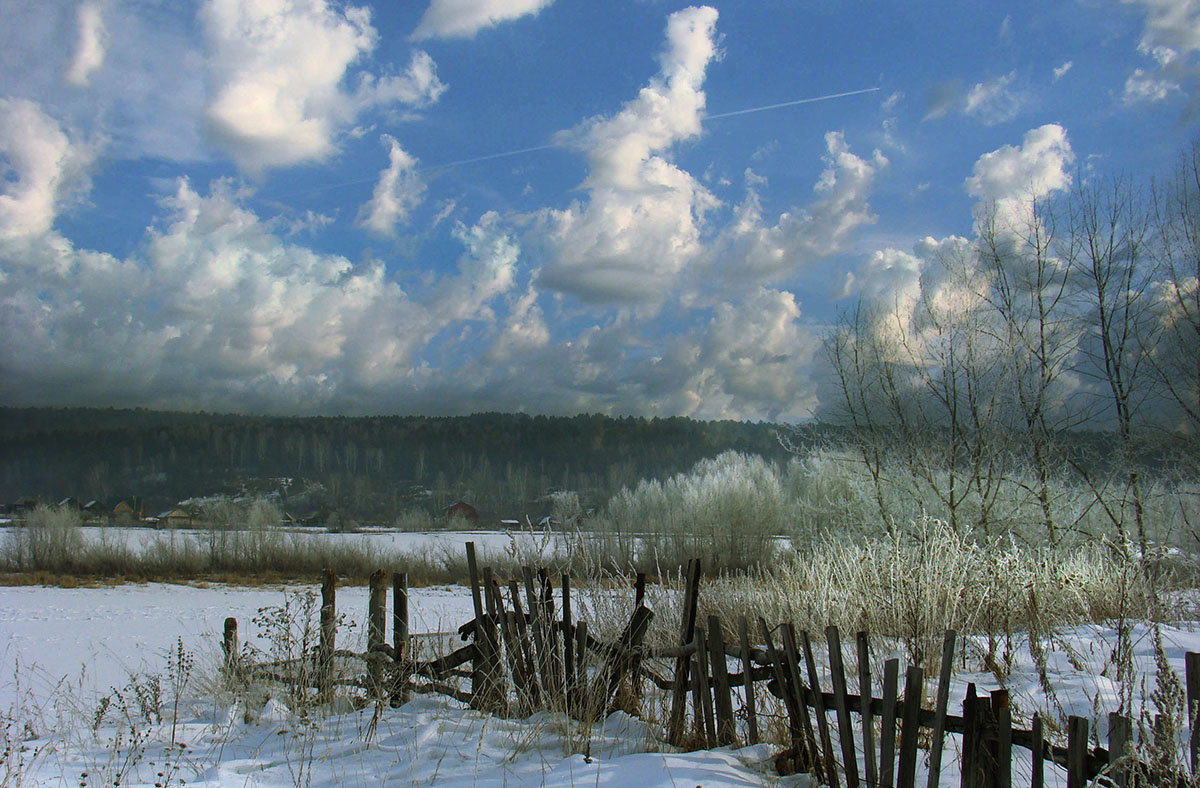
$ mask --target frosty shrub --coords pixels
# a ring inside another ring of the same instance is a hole
[[[5,542],[5,556],[7,563],[20,570],[64,571],[73,568],[81,554],[83,543],[81,528],[82,520],[79,512],[67,507],[50,507],[42,505],[28,515],[23,525],[7,532]]]
[[[552,520],[565,528],[572,528],[578,525],[584,514],[578,493],[570,490],[557,490],[550,494]]]
[[[784,487],[778,467],[760,457],[729,451],[697,463],[688,473],[678,474],[664,481],[644,480],[632,489],[624,488],[611,499],[603,529],[608,537],[607,551],[638,565],[671,568],[693,556],[718,557],[720,565],[731,568],[746,567],[770,560],[778,548],[778,536],[790,533],[797,516],[795,502]]]
[[[432,531],[437,527],[433,518],[425,509],[414,507],[405,510],[398,515],[393,525],[398,531],[411,532]]]

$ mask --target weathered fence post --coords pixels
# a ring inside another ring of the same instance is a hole
[[[776,649],[764,618],[758,618],[762,636],[779,695],[783,701],[789,718],[789,731],[793,754],[793,771],[820,770],[816,744],[810,735],[807,708],[801,693],[795,685],[793,677],[799,676],[794,667],[794,660],[785,660],[783,653]],[[788,664],[792,663],[790,670]]]
[[[854,733],[848,705],[847,690],[839,630],[836,626],[830,625],[825,631],[829,657],[829,667],[843,760],[843,766],[848,788],[858,788],[859,780]]]
[[[590,724],[595,721],[600,710],[597,710],[587,671],[587,635],[588,627],[586,621],[580,619],[575,626],[575,642],[576,702],[578,718]]]
[[[518,642],[519,657],[526,680],[526,689],[531,709],[539,708],[542,703],[542,695],[538,680],[538,672],[529,630],[529,625],[521,604],[519,587],[516,580],[510,580],[509,588],[511,605],[513,609],[512,616]]]
[[[876,762],[877,756],[874,739],[874,729],[872,709],[872,686],[870,670],[868,637],[866,632],[860,630],[856,635],[857,658],[860,696],[860,714],[864,746],[864,768],[866,784],[871,788],[878,786],[878,776]]]
[[[881,786],[892,786],[895,772],[895,753],[899,660],[894,657],[885,662],[884,681],[883,712],[881,722],[880,769],[879,781]]]
[[[952,668],[957,633],[953,630],[947,630],[944,636],[935,709],[935,719],[930,748],[928,783],[928,788],[935,788],[939,784],[944,736]]]
[[[1088,762],[1088,719],[1078,716],[1070,716],[1068,722],[1067,784],[1067,788],[1085,788],[1088,782],[1087,766]]]
[[[393,640],[396,674],[391,693],[391,704],[394,708],[406,702],[410,699],[409,684],[413,659],[411,654],[409,632],[408,585],[407,572],[395,572],[392,577],[393,581]]]
[[[744,694],[744,706],[748,729],[748,743],[752,745],[759,743],[752,664],[748,631],[748,624],[746,616],[742,615],[738,617],[739,642],[744,680],[743,684]]]
[[[707,638],[711,665],[712,687],[714,699],[714,709],[716,720],[716,736],[719,746],[734,744],[735,732],[731,691],[722,628],[718,617],[711,614],[708,618]]]
[[[837,788],[840,784],[837,774],[836,763],[818,673],[808,633],[801,629],[800,638],[809,680],[809,684],[813,697],[813,706],[822,750],[825,776],[830,785]],[[784,647],[790,663],[798,659],[795,639],[795,627],[790,623],[786,623],[783,630]]]
[[[708,657],[707,634],[703,627],[697,626],[695,630],[694,651],[692,655],[694,662],[691,668],[697,724],[708,748],[714,748],[718,746],[712,694],[707,667]]]
[[[909,666],[906,673],[901,731],[901,742],[897,775],[897,788],[913,788],[915,781],[915,774],[921,705],[923,690],[923,671],[919,666]]]
[[[640,713],[641,707],[642,685],[643,687],[641,667],[642,657],[640,653],[641,640],[638,641],[639,652],[634,655],[630,664],[630,675],[631,707]],[[635,578],[635,612],[645,607],[645,588],[646,574],[638,571]]]
[[[1031,731],[1032,735],[1032,770],[1030,788],[1044,788],[1044,766],[1045,744],[1042,719],[1039,713],[1035,712],[1032,719]]]
[[[681,654],[676,660],[672,693],[672,702],[668,724],[668,742],[675,746],[683,746],[683,730],[688,690],[690,685],[689,678],[690,657],[686,654]],[[679,645],[685,647],[695,641],[695,623],[697,607],[698,586],[701,568],[699,559],[690,559],[686,568],[685,591]]]
[[[575,668],[575,652],[574,631],[572,619],[571,588],[569,575],[564,573],[561,577],[562,613],[561,627],[564,645],[563,654],[563,665],[565,684],[566,707],[569,714],[573,713],[578,702],[577,674]]]
[[[970,682],[963,703],[963,714],[964,724],[960,782],[961,788],[984,788],[988,771],[985,761],[985,713],[984,706],[976,694],[976,685]]]
[[[499,646],[494,619],[485,612],[474,542],[466,542],[469,580],[472,592],[472,601],[475,614],[474,636],[477,649],[477,653],[472,665],[471,686],[471,706],[476,709],[496,713],[501,707],[499,672]]]
[[[994,768],[992,773],[991,788],[1011,788],[1012,728],[1012,724],[1008,689],[1000,689],[990,692],[992,721],[995,726],[995,734],[990,747]]]
[[[1108,736],[1109,761],[1110,777],[1118,788],[1125,788],[1128,784],[1128,750],[1132,733],[1132,727],[1130,719],[1116,712],[1111,712],[1108,716],[1109,731]]]
[[[1190,756],[1190,765],[1193,776],[1200,774],[1200,653],[1187,652],[1185,656],[1186,708],[1187,723],[1190,730],[1189,740]]]
[[[564,712],[567,708],[565,677],[565,669],[563,663],[563,656],[559,649],[560,635],[558,628],[554,626],[555,614],[552,585],[545,570],[539,568],[538,575],[541,586],[541,596],[542,619],[546,633],[548,658],[551,678],[558,699]]]
[[[224,622],[224,628],[222,645],[224,658],[224,666],[227,674],[231,676],[236,674],[238,659],[238,626],[236,617],[227,617]]]
[[[368,620],[367,647],[368,669],[372,696],[378,699],[383,697],[383,667],[381,646],[385,645],[386,597],[386,572],[381,569],[375,571],[369,579]]]
[[[333,655],[335,647],[336,623],[336,576],[332,570],[327,569],[323,571],[321,591],[321,605],[319,617],[319,638],[316,670],[317,670],[318,693],[322,701],[328,701],[332,694],[333,684]]]

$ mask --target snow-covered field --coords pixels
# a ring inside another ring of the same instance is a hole
[[[523,721],[488,718],[443,697],[420,697],[398,709],[385,708],[373,724],[371,709],[306,719],[290,715],[280,695],[233,707],[200,688],[219,656],[219,636],[225,616],[238,616],[244,637],[253,636],[252,618],[259,609],[283,604],[284,589],[149,584],[75,589],[36,587],[0,588],[0,723],[10,748],[0,766],[0,785],[125,786],[181,785],[240,786],[446,785],[451,786],[692,786],[805,785],[806,777],[773,778],[770,745],[679,754],[658,743],[658,728],[618,713],[588,731],[547,713]],[[1073,713],[1102,721],[1121,691],[1111,660],[1117,632],[1111,627],[1087,626],[1060,633],[1046,663],[1054,696],[1045,696],[1026,646],[1015,642],[1011,672],[1006,679],[1019,721],[1038,709],[1055,721]],[[461,588],[413,588],[410,606],[413,632],[451,631],[471,616],[469,595]],[[198,661],[184,703],[175,711],[168,655],[179,639]],[[1132,631],[1139,697],[1154,688],[1153,634],[1142,624]],[[968,668],[957,673],[951,693],[951,712],[957,711],[969,681],[984,691],[1000,686],[995,675],[980,670],[976,643],[968,647]],[[153,674],[160,678],[162,722],[147,721],[134,702],[130,676]],[[1171,668],[1182,677],[1184,652],[1200,649],[1200,635],[1185,625],[1162,630]],[[339,590],[339,609],[359,623],[365,617],[366,589],[349,587]],[[947,739],[941,786],[958,785],[955,736]],[[1013,784],[1028,783],[1028,753],[1017,747]],[[102,697],[109,696],[107,716],[95,725]],[[1066,784],[1062,772],[1051,768],[1049,785]],[[113,700],[112,689],[122,690],[129,714]],[[346,638],[348,646],[363,635],[360,625]],[[1101,723],[1096,744],[1105,745],[1107,731]],[[877,662],[890,656],[881,642]]]
[[[368,529],[355,533],[330,533],[319,529],[296,528],[278,531],[294,538],[340,544],[362,545],[382,552],[400,551],[417,552],[446,550],[461,555],[467,541],[475,542],[478,549],[501,552],[510,545],[513,539],[529,541],[544,538],[540,532],[531,533],[529,529],[494,530],[403,532],[379,529]],[[210,532],[203,529],[173,529],[115,526],[83,526],[81,532],[85,542],[121,545],[138,552],[155,541],[177,541],[190,540],[203,546],[210,537]]]
[[[258,786],[428,785],[469,786],[675,785],[748,786],[769,781],[771,747],[765,746],[705,753],[655,753],[654,732],[640,721],[619,713],[585,734],[559,716],[543,714],[521,721],[489,718],[442,697],[419,697],[399,709],[385,709],[370,736],[371,712],[348,711],[317,720],[297,720],[279,700],[267,698],[260,708],[226,707],[194,693],[179,712],[173,739],[184,747],[171,747],[173,712],[164,713],[164,722],[152,725],[140,717],[126,688],[132,676],[157,674],[170,704],[168,657],[179,637],[198,662],[193,684],[216,663],[224,617],[237,616],[246,635],[254,633],[250,621],[260,608],[283,604],[284,589],[147,584],[71,589],[40,587],[0,588],[0,642],[4,642],[0,678],[0,718],[7,741],[15,746],[0,765],[0,785],[165,785]],[[423,588],[410,591],[411,628],[414,633],[452,630],[471,617],[471,598],[462,588]],[[133,710],[121,725],[114,722],[111,700],[108,719],[92,729],[101,698],[120,689]],[[366,617],[366,589],[349,587],[338,590],[339,609],[358,624]],[[591,741],[587,756],[577,751],[584,737]]]

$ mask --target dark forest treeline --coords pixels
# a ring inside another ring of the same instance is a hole
[[[549,492],[576,490],[585,506],[602,505],[614,491],[644,478],[661,478],[687,469],[700,459],[731,449],[780,459],[786,455],[771,424],[730,421],[705,422],[684,418],[614,418],[598,415],[555,417],[486,413],[460,417],[273,417],[87,408],[0,408],[0,503],[31,495],[44,501],[143,496],[148,512],[185,498],[245,488],[262,492],[278,489],[283,478],[294,508],[328,508],[359,519],[385,522],[416,506],[432,514],[461,497],[473,503],[485,519],[547,513]]]

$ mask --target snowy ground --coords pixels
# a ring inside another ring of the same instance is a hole
[[[320,529],[304,528],[280,529],[275,531],[296,538],[339,544],[361,545],[382,552],[402,551],[417,552],[448,550],[459,555],[463,553],[465,542],[474,541],[478,549],[501,552],[515,539],[527,541],[544,538],[542,533],[528,529],[498,530],[453,530],[418,532],[404,532],[380,529],[368,529],[355,533],[330,533]],[[118,526],[83,526],[80,530],[85,541],[91,543],[105,543],[124,546],[135,551],[140,551],[153,542],[190,540],[201,545],[207,544],[211,532],[204,529],[176,529]]]
[[[199,660],[191,685],[202,684],[219,652],[219,637],[225,616],[237,616],[246,635],[259,608],[283,604],[283,588],[242,588],[146,584],[76,589],[40,587],[0,588],[0,642],[5,643],[0,666],[0,715],[6,741],[16,746],[0,764],[0,785],[146,785],[279,786],[409,785],[488,786],[661,785],[749,786],[767,783],[804,784],[802,777],[778,781],[770,776],[770,746],[701,753],[659,753],[651,728],[621,713],[587,731],[559,716],[543,714],[521,721],[489,718],[442,697],[420,697],[399,709],[385,709],[370,736],[371,711],[351,711],[308,722],[293,717],[279,699],[264,697],[249,706],[227,706],[202,693],[187,692],[188,702],[174,714],[168,658],[178,639]],[[470,598],[461,587],[412,589],[410,605],[413,633],[453,630],[472,615]],[[130,686],[157,675],[163,696],[163,723],[147,721]],[[366,589],[339,588],[338,606],[356,624],[365,617]],[[103,697],[110,697],[105,720],[93,725]],[[120,690],[125,706],[113,701],[112,689]]]
[[[588,730],[546,713],[524,721],[487,718],[443,697],[421,697],[399,709],[384,708],[372,728],[372,711],[351,711],[305,720],[288,713],[282,694],[235,703],[202,690],[219,652],[219,634],[226,615],[238,616],[245,637],[255,632],[250,622],[259,609],[283,604],[284,590],[147,584],[94,589],[0,588],[0,718],[5,742],[14,746],[0,762],[0,785],[128,786],[176,785],[247,786],[438,785],[461,786],[689,786],[805,785],[805,777],[773,778],[770,745],[696,753],[666,752],[655,727],[619,714]],[[1052,721],[1074,714],[1102,720],[1116,706],[1119,689],[1112,663],[1116,629],[1089,626],[1059,633],[1046,664],[1055,695],[1045,696],[1025,642],[1014,642],[1012,669],[1005,679],[1019,722],[1038,709]],[[462,588],[412,589],[413,632],[451,631],[470,617],[470,598]],[[951,694],[951,713],[958,712],[968,682],[976,682],[982,692],[1000,686],[997,676],[979,669],[978,640],[968,647],[967,669],[957,672]],[[1133,629],[1137,693],[1142,698],[1154,688],[1153,632],[1144,624]],[[199,662],[177,711],[167,655],[179,639]],[[1200,650],[1200,635],[1185,625],[1163,629],[1166,654],[1174,673],[1182,677],[1184,652]],[[148,718],[134,696],[151,675],[159,677],[161,722]],[[366,609],[365,588],[341,588],[338,608],[360,622]],[[941,786],[958,785],[956,736],[947,738]],[[1028,753],[1017,747],[1013,784],[1028,783]],[[875,642],[874,672],[877,677],[890,646]],[[1061,772],[1051,769],[1049,785],[1066,784]],[[346,646],[361,638],[361,625],[346,636]],[[110,698],[103,719],[95,723],[104,696]],[[1105,745],[1107,730],[1101,724],[1095,744]]]

